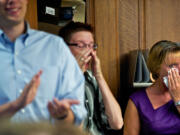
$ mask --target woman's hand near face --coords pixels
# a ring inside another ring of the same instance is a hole
[[[174,68],[172,68],[169,73],[168,77],[169,91],[174,101],[176,102],[180,100],[180,76],[178,70]]]
[[[92,63],[91,67],[92,69],[93,75],[97,78],[102,76],[101,65],[100,66],[100,61],[96,54],[96,51],[92,51],[91,53],[92,57]]]
[[[77,54],[75,57],[77,61],[79,66],[84,73],[87,69],[86,65],[87,67],[87,65],[90,61],[92,57],[91,54],[92,50],[90,49],[85,49],[80,52],[82,53]]]

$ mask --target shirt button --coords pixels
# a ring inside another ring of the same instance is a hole
[[[86,100],[85,102],[88,103],[90,101]]]
[[[31,81],[27,78],[24,78],[24,81],[26,84],[30,82]]]
[[[92,120],[92,117],[89,117],[89,120]]]
[[[23,72],[21,70],[17,70],[17,73],[20,74]]]
[[[22,93],[24,91],[21,89],[19,89],[19,93]]]
[[[21,112],[24,113],[25,113],[25,109],[21,109]]]
[[[16,57],[19,53],[17,52],[15,52]]]

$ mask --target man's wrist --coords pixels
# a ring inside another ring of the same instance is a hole
[[[22,108],[24,107],[19,103],[19,99],[16,100],[12,102],[11,103],[11,110],[14,112],[18,111]]]
[[[95,78],[98,79],[102,79],[103,77],[103,76],[102,72],[96,72],[98,73],[94,74]]]

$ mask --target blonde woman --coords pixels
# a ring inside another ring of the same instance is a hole
[[[142,90],[140,90],[131,95],[126,109],[125,116],[124,135],[173,135],[180,134],[180,74],[179,76],[180,68],[180,46],[174,42],[168,41],[159,41],[151,48],[148,59],[147,64],[150,71],[155,81],[152,86]],[[166,79],[163,78],[168,78]]]

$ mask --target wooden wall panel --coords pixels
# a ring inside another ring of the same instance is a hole
[[[95,6],[94,8],[95,4],[95,0],[87,0],[86,3],[86,22],[90,24],[94,27],[95,25],[95,12],[94,14],[95,10]]]
[[[128,56],[130,51],[136,49],[138,49],[140,44],[139,37],[139,16],[138,11],[139,9],[138,0],[120,0],[119,5],[118,11],[119,13],[118,22],[116,22],[119,26],[118,28],[119,34],[118,38],[119,42],[119,50],[115,50],[118,51],[120,54],[120,59],[119,57],[120,65],[120,77],[119,75],[120,80],[120,84],[118,94],[118,99],[121,105],[122,109],[123,113],[124,112],[130,93],[131,89],[128,82],[129,82],[129,77],[128,79],[129,74],[129,70],[128,72],[129,66],[129,61]]]
[[[127,85],[127,78],[128,74],[127,67],[127,55],[130,50],[137,49],[139,44],[138,21],[138,0],[92,0],[88,2],[87,18],[87,22],[91,24],[95,27],[95,37],[96,41],[99,45],[98,50],[98,55],[101,61],[103,73],[114,95],[117,96],[119,90],[126,90]]]
[[[26,19],[29,23],[31,27],[32,28],[37,29],[38,27],[37,11],[37,0],[28,0],[28,6],[26,15]]]
[[[119,52],[119,48],[118,43],[119,45],[118,36],[118,30],[117,26],[118,18],[116,10],[117,12],[117,0],[97,0],[95,1],[94,2],[94,14],[95,34],[95,39],[99,46],[98,47],[98,55],[101,61],[101,65],[102,67],[103,73],[114,95],[116,96],[119,83]]]
[[[118,22],[116,22],[119,26],[119,30],[118,28],[119,34],[119,39],[118,37],[120,44],[119,43],[120,49],[120,51],[119,49],[121,55],[122,55],[129,52],[130,50],[137,49],[139,45],[139,30],[138,9],[138,0],[120,0],[119,5],[119,10],[118,8],[119,16]]]
[[[163,39],[175,41],[180,41],[180,0],[146,0],[145,3],[146,15],[145,13],[146,19],[146,44],[147,48],[149,48],[156,42]]]

